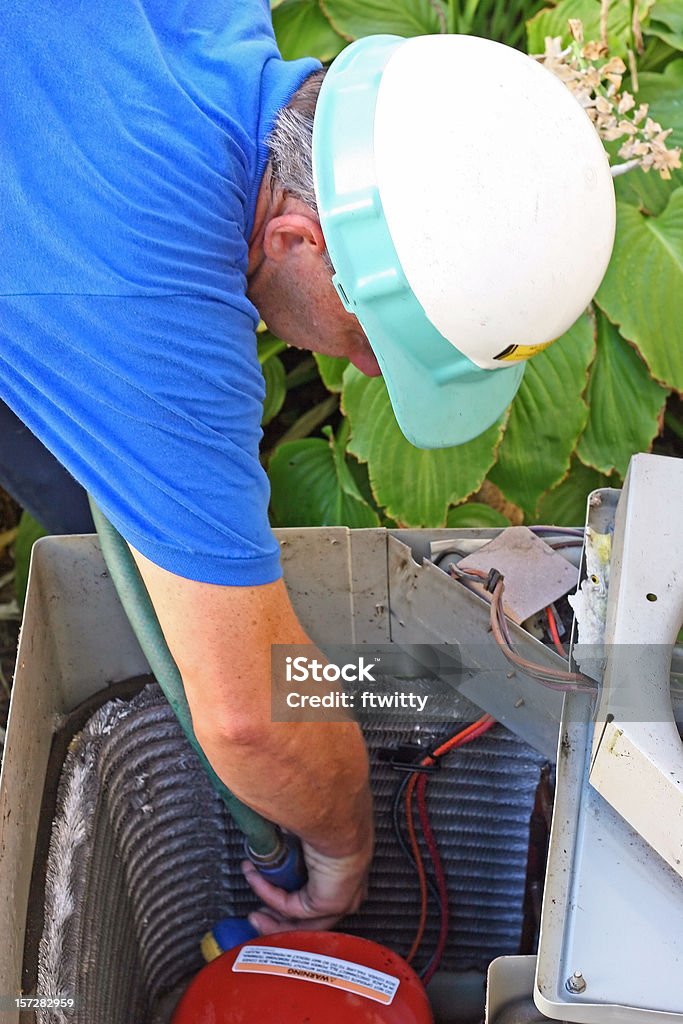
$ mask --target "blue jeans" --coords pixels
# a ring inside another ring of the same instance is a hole
[[[0,401],[0,485],[51,534],[88,533],[95,532],[89,508],[86,492],[38,439],[4,403]]]

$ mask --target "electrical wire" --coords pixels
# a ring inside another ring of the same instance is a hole
[[[491,627],[495,639],[507,659],[527,674],[543,683],[546,687],[563,692],[594,692],[596,688],[594,683],[582,674],[541,666],[522,657],[514,650],[510,642],[509,633],[505,636],[505,619],[502,607],[502,597],[504,590],[504,579],[500,576],[493,589],[491,604]]]
[[[556,649],[559,654],[566,659],[567,655],[565,648],[561,641],[553,607],[550,605],[545,608],[551,638]]]
[[[485,596],[490,602],[490,622],[492,633],[502,652],[509,661],[528,675],[536,679],[549,688],[562,692],[595,692],[596,684],[584,675],[538,664],[523,657],[514,650],[506,618],[503,609],[504,577],[497,570],[491,569],[488,573],[471,567],[466,572],[458,569],[457,565],[450,564],[449,573],[456,578],[476,578],[476,582],[484,584]]]
[[[397,789],[392,810],[394,830],[402,850],[416,869],[420,890],[420,915],[415,936],[406,960],[411,964],[422,944],[428,916],[428,891],[436,900],[440,915],[439,932],[436,947],[428,963],[420,972],[423,982],[427,984],[438,968],[446,945],[448,930],[448,897],[445,873],[427,811],[426,794],[428,776],[424,769],[436,764],[438,759],[456,747],[471,741],[492,727],[495,722],[491,715],[486,715],[454,735],[421,760],[420,769],[405,778]],[[529,675],[553,690],[576,692],[595,692],[594,683],[583,675],[541,665],[524,658],[514,650],[507,619],[503,609],[504,576],[495,569],[485,572],[472,568],[466,571],[452,564],[447,568],[450,574],[459,579],[483,583],[490,606],[490,622],[493,635],[506,658]],[[416,792],[420,823],[436,880],[436,886],[426,874],[413,816],[413,797]],[[582,542],[583,530],[569,528],[537,527],[534,532],[553,532],[567,535],[567,539],[555,542],[552,547],[576,546]],[[563,657],[568,657],[560,639],[553,608],[549,605],[546,609],[550,633],[556,648]],[[399,809],[404,793],[408,844],[404,838],[400,827]]]
[[[423,982],[427,984],[438,968],[446,945],[449,925],[449,913],[448,896],[445,875],[435,839],[429,822],[426,805],[426,787],[429,776],[421,775],[418,780],[417,786],[421,823],[439,889],[440,929],[435,951],[421,974]],[[449,739],[434,751],[432,756],[434,760],[444,756],[450,751],[471,741],[482,735],[496,723],[492,716],[487,714],[468,727]]]
[[[405,799],[405,806],[407,830],[417,873],[420,891],[420,916],[417,930],[410,949],[405,959],[410,964],[413,960],[421,944],[426,926],[428,909],[426,874],[413,820],[412,803],[413,794],[419,777],[418,773],[413,773],[409,778]],[[439,903],[441,898],[439,893]]]
[[[584,528],[541,526],[526,527],[541,539],[543,535],[549,536],[564,537],[565,539],[552,539],[544,540],[545,544],[555,550],[573,547],[582,547],[584,542]],[[440,567],[444,559],[451,555],[457,554],[464,556],[471,553],[471,549],[458,543],[458,538],[454,538],[451,542],[442,547],[430,557],[433,564]],[[477,546],[483,547],[490,542],[489,538],[481,538]]]
[[[397,788],[392,801],[392,823],[394,834],[403,855],[411,864],[414,869],[417,870],[415,860],[412,851],[403,834],[400,819],[400,812],[404,795],[411,775],[407,773],[402,780]],[[438,907],[439,901],[439,893],[437,888],[433,881],[427,875],[427,886],[430,894]]]
[[[539,525],[527,527],[535,534],[556,534],[560,535],[565,534],[569,536],[574,536],[583,538],[585,532],[583,527],[568,527]]]
[[[446,945],[449,923],[447,886],[445,873],[434,834],[429,819],[426,801],[426,788],[428,777],[422,774],[418,780],[416,788],[417,794],[418,811],[425,840],[434,869],[437,887],[439,892],[440,920],[439,932],[435,950],[422,976],[423,983],[427,985],[438,968]]]
[[[582,547],[584,542],[582,538],[577,537],[575,538],[571,538],[561,541],[546,541],[545,543],[554,550],[558,550],[571,547]]]
[[[451,737],[422,759],[418,770],[402,781],[394,800],[394,826],[398,836],[402,838],[397,821],[397,807],[400,803],[401,796],[405,791],[405,812],[410,844],[409,857],[417,872],[420,885],[420,916],[414,940],[405,959],[411,964],[422,943],[426,927],[428,908],[427,888],[435,896],[440,915],[440,926],[437,947],[421,974],[425,984],[437,969],[445,947],[448,930],[448,897],[443,868],[426,810],[426,788],[429,775],[425,771],[451,750],[472,741],[482,735],[496,723],[494,718],[487,714]],[[413,816],[412,803],[417,788],[421,824],[436,877],[436,886],[431,883],[425,871]]]

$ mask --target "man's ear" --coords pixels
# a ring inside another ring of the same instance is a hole
[[[263,250],[267,258],[279,262],[292,256],[320,256],[325,252],[326,246],[319,221],[313,214],[285,213],[271,218],[264,229]]]

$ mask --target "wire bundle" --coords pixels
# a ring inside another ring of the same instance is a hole
[[[595,692],[597,686],[590,678],[581,674],[541,665],[525,658],[515,652],[503,608],[504,576],[495,569],[491,569],[488,573],[477,569],[471,568],[466,571],[458,569],[457,565],[451,564],[448,572],[457,579],[472,579],[479,583],[483,583],[485,590],[490,596],[490,624],[492,633],[502,652],[509,661],[528,675],[549,688],[564,692]],[[553,625],[557,634],[557,626],[550,612],[549,619],[551,634],[555,641],[555,636],[552,632]]]
[[[549,632],[555,648],[560,655],[566,659],[567,654],[560,638],[557,622],[556,614],[551,604],[545,608],[547,619]]]
[[[436,947],[430,959],[420,974],[425,985],[429,982],[438,968],[446,945],[449,923],[448,897],[445,874],[427,810],[426,792],[430,771],[434,769],[440,759],[452,750],[468,743],[482,735],[495,724],[495,718],[487,714],[469,726],[452,736],[423,758],[414,771],[406,776],[397,789],[393,806],[393,824],[399,845],[416,869],[420,890],[420,917],[416,933],[410,950],[405,959],[411,964],[423,941],[428,915],[428,893],[431,893],[439,909],[440,923]],[[424,865],[413,813],[413,799],[416,793],[419,820],[434,874],[434,880],[428,877]],[[399,816],[401,801],[405,798],[405,812],[408,837],[408,843],[401,830]]]

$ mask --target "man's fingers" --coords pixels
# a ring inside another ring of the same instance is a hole
[[[241,866],[248,884],[264,905],[248,919],[263,936],[291,930],[324,930],[332,927],[345,915],[357,911],[367,888],[367,874],[371,848],[363,855],[335,858],[327,856],[304,844],[304,854],[308,870],[308,882],[298,891],[289,893],[269,882],[250,861],[244,861]]]
[[[250,861],[244,861],[241,866],[248,884],[265,905],[264,911],[276,922],[281,919],[294,929],[297,921],[303,922],[301,927],[319,929],[333,924],[346,914],[356,911],[361,904],[366,888],[364,884],[359,885],[356,892],[346,893],[343,901],[339,899],[340,894],[336,892],[325,900],[313,899],[309,885],[295,892],[289,893],[275,886],[262,876]],[[275,929],[269,927],[268,934]],[[319,921],[330,922],[320,925]]]
[[[241,867],[248,883],[256,895],[266,904],[268,908],[285,918],[300,918],[311,917],[316,911],[307,904],[305,888],[291,894],[275,886],[262,876],[258,870],[249,862],[244,862]]]

